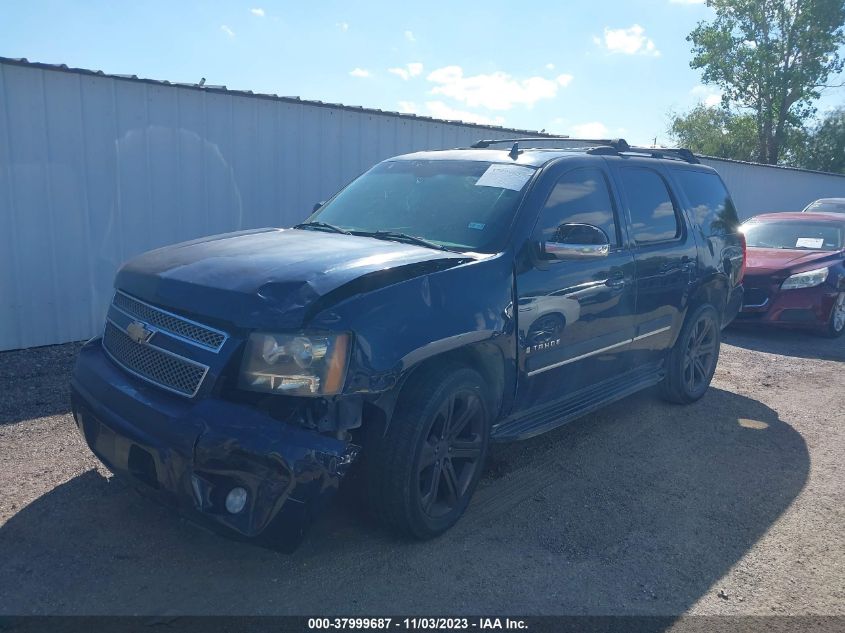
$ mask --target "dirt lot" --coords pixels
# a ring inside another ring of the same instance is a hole
[[[536,440],[495,447],[488,472],[465,519],[453,531],[433,542],[409,544],[380,529],[350,503],[338,502],[298,551],[290,556],[225,540],[194,527],[111,480],[85,447],[68,412],[67,379],[77,345],[0,353],[0,614],[412,613],[635,614],[845,614],[845,414],[845,338],[834,342],[803,334],[728,331],[714,385],[704,399],[690,407],[670,406],[644,392]]]

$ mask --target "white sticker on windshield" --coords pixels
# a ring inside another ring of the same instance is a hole
[[[803,248],[818,249],[823,247],[824,242],[824,238],[797,238],[796,248]]]
[[[498,164],[492,164],[484,173],[475,184],[481,186],[495,187],[517,191],[521,190],[534,173],[533,169],[526,167],[516,165]]]

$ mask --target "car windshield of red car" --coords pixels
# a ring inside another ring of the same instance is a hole
[[[843,248],[843,227],[830,223],[788,222],[752,222],[745,224],[742,228],[748,247],[786,249],[834,251]]]

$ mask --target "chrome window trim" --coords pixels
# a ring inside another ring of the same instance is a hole
[[[169,330],[156,326],[140,316],[131,314],[117,305],[113,298],[111,306],[128,317],[142,322],[157,332],[160,332],[184,342],[215,353],[219,353],[227,341],[229,336],[226,332],[163,309],[157,306],[148,303],[120,290],[116,290],[115,295],[121,295],[131,300],[146,306],[150,309],[184,322],[220,335],[223,337],[221,343],[216,348],[183,336]]]
[[[141,379],[150,384],[185,398],[194,398],[204,382],[210,368],[208,366],[151,344],[145,344],[157,351],[204,370],[193,393],[189,394],[167,386],[133,370],[117,359],[108,349],[105,344],[105,329],[101,346],[104,351],[111,360],[118,366],[125,371]],[[125,333],[125,330],[107,316],[105,328],[109,323],[120,331]]]

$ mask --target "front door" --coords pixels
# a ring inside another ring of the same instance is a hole
[[[629,369],[625,351],[633,337],[633,316],[635,308],[634,259],[624,240],[608,179],[602,169],[590,167],[571,170],[560,176],[544,204],[532,237],[532,264],[524,266],[517,274],[517,317],[521,377],[518,398],[521,407],[531,407],[555,400]],[[608,256],[592,259],[557,260],[545,255],[541,244],[556,241],[555,236],[565,224],[586,224],[601,228],[609,240]]]

